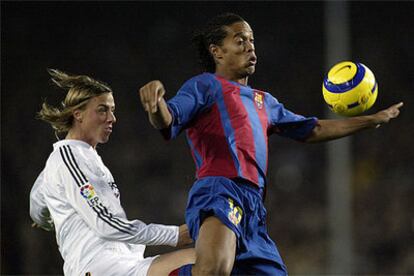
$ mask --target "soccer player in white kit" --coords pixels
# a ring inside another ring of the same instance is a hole
[[[116,119],[114,115],[115,105],[111,88],[105,84],[86,76],[72,76],[56,70],[49,70],[53,82],[58,86],[68,91],[60,109],[44,103],[38,117],[51,124],[57,133],[67,133],[64,140],[56,142],[43,170],[35,182],[30,195],[30,214],[36,226],[49,231],[55,229],[58,246],[64,261],[64,275],[167,275],[175,269],[185,264],[194,263],[194,249],[184,249],[154,257],[144,258],[145,245],[161,245],[180,246],[192,243],[186,225],[179,226],[171,226],[156,224],[146,224],[139,220],[128,220],[120,202],[120,194],[112,175],[96,151],[97,144],[107,143]]]

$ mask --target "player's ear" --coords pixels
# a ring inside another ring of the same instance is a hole
[[[73,114],[74,119],[79,122],[82,123],[83,118],[83,114],[82,110],[78,109],[77,109],[75,110],[74,110],[72,114]]]
[[[218,46],[214,44],[210,44],[209,47],[209,51],[212,56],[215,60],[218,60],[223,58],[223,53],[222,49]]]

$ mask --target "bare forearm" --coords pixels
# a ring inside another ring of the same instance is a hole
[[[164,129],[169,127],[172,121],[172,116],[168,109],[167,104],[164,98],[165,90],[163,84],[159,80],[155,80],[148,83],[139,89],[139,93],[141,102],[145,110],[148,114],[150,122],[154,128],[159,129]]]
[[[153,112],[148,112],[149,120],[152,126],[157,129],[163,129],[169,127],[172,121],[172,117],[170,112],[169,111],[166,103],[164,99],[162,98],[158,104],[158,108],[157,108],[156,112],[152,113]]]
[[[364,129],[375,128],[379,126],[384,123],[388,123],[392,119],[398,117],[400,112],[399,110],[403,105],[402,101],[400,103],[392,105],[388,108],[371,115],[354,117],[345,119],[337,120],[319,120],[312,133],[305,142],[310,142],[310,143],[327,141],[336,139],[350,135]]]
[[[371,115],[367,116],[362,116],[344,119],[326,120],[319,120],[312,133],[310,137],[305,141],[311,143],[327,141],[336,139],[351,135],[361,130],[371,128],[375,128],[378,124],[378,123],[374,116]]]

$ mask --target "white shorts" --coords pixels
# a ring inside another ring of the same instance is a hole
[[[156,259],[158,256],[143,258],[139,258],[135,255],[121,255],[111,254],[106,252],[101,255],[97,256],[94,260],[88,267],[81,275],[82,276],[88,275],[93,276],[117,276],[121,275],[130,276],[146,276],[149,268],[154,259]],[[86,274],[89,272],[91,274]]]

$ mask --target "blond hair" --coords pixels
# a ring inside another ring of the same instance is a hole
[[[55,69],[48,69],[48,73],[50,74],[52,82],[60,88],[64,89],[67,93],[65,99],[61,103],[61,107],[55,107],[48,104],[44,101],[41,109],[38,113],[38,118],[50,124],[55,131],[55,135],[68,132],[71,128],[73,124],[73,111],[84,108],[90,99],[105,93],[112,93],[112,89],[106,84],[84,75],[71,75]]]

